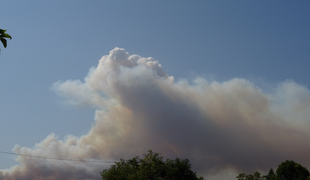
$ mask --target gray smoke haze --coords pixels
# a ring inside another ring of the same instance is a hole
[[[310,168],[310,110],[310,93],[309,89],[292,81],[286,81],[276,86],[272,92],[266,93],[261,89],[245,79],[236,78],[225,82],[210,82],[198,77],[191,82],[184,80],[175,81],[173,77],[168,75],[157,61],[152,58],[144,58],[137,55],[131,55],[123,48],[114,48],[109,54],[101,58],[97,67],[91,68],[84,81],[72,80],[54,83],[52,87],[58,95],[64,97],[70,103],[74,105],[88,105],[96,108],[94,125],[87,134],[80,137],[69,136],[62,140],[58,139],[56,135],[51,134],[31,148],[15,146],[13,152],[29,155],[70,159],[114,161],[123,158],[129,158],[146,153],[149,149],[171,158],[177,157],[189,159],[198,175],[212,176],[233,177],[240,172],[252,173],[256,171],[267,171],[270,167],[274,167],[286,160],[293,160],[305,166]],[[42,180],[73,180],[100,179],[99,172],[103,169],[109,167],[110,163],[73,162],[67,161],[48,160],[23,156],[18,156],[17,160],[20,164],[10,168],[0,171],[0,179],[11,180],[27,179]]]

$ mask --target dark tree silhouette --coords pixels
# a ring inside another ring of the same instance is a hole
[[[184,159],[184,160],[177,158],[173,160],[169,159],[168,158],[165,162],[162,157],[159,153],[155,153],[149,150],[147,155],[146,153],[142,159],[138,156],[131,159],[127,160],[120,159],[120,162],[115,162],[115,165],[113,165],[108,169],[103,170],[101,173],[102,180],[203,180],[203,177],[197,177],[195,172],[191,171],[191,165],[188,159]]]
[[[272,167],[269,171],[269,173],[265,176],[263,176],[267,179],[265,180],[276,180],[276,175],[273,170]]]
[[[278,167],[275,174],[272,168],[270,169],[268,174],[263,176],[260,176],[260,173],[256,172],[255,171],[254,175],[251,174],[247,175],[244,173],[240,173],[236,178],[239,180],[310,180],[310,174],[308,170],[304,167],[297,163],[293,161],[287,161],[281,163]]]
[[[310,174],[308,170],[304,167],[297,163],[293,161],[288,161],[288,160],[286,161],[281,163],[278,167],[276,171],[278,180],[306,180],[310,179]]]

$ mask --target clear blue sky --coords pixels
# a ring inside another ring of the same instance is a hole
[[[76,107],[68,105],[51,90],[52,84],[60,80],[82,79],[87,75],[89,68],[96,66],[100,58],[116,47],[124,48],[131,54],[137,54],[143,57],[152,57],[159,61],[165,71],[176,79],[185,78],[189,79],[200,76],[210,80],[216,80],[220,82],[234,78],[244,78],[262,84],[275,84],[290,79],[309,88],[310,44],[310,1],[170,1],[161,0],[151,1],[136,0],[132,1],[119,0],[111,1],[84,1],[68,0],[40,1],[36,0],[26,1],[6,1],[1,1],[1,28],[6,30],[14,38],[8,41],[8,46],[5,50],[1,45],[0,66],[0,150],[11,152],[12,148],[17,144],[31,148],[51,133],[55,133],[61,139],[69,134],[80,136],[88,132],[94,121],[94,109],[87,107]],[[0,168],[7,168],[16,163],[13,156],[0,154]]]

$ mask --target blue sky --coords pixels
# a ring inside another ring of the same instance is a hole
[[[53,132],[61,139],[70,134],[77,136],[85,135],[94,124],[95,108],[83,105],[73,106],[57,95],[52,87],[55,82],[78,79],[83,81],[91,67],[96,67],[100,58],[116,47],[125,48],[130,55],[137,54],[142,57],[152,57],[160,63],[167,74],[176,80],[183,79],[191,80],[198,76],[210,81],[224,82],[236,78],[246,79],[260,87],[263,91],[274,88],[280,83],[291,80],[300,85],[309,91],[310,27],[309,19],[310,14],[308,1],[293,2],[289,1],[75,1],[71,0],[63,1],[2,1],[1,20],[1,28],[6,30],[14,38],[8,41],[8,46],[5,50],[1,45],[0,66],[0,80],[1,84],[0,103],[0,120],[1,124],[0,135],[1,139],[0,150],[10,152],[16,144],[31,148]],[[13,156],[0,154],[1,161],[0,168],[8,168],[13,165],[17,164]]]

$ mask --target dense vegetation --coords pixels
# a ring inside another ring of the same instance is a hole
[[[173,160],[169,159],[164,160],[162,156],[161,157],[159,153],[155,153],[149,150],[147,155],[146,153],[142,159],[138,156],[128,160],[121,159],[120,162],[117,162],[108,169],[103,170],[101,173],[102,180],[203,180],[203,177],[197,177],[196,173],[191,170],[191,165],[188,159],[181,159],[177,158]]]
[[[131,159],[127,160],[120,159],[120,162],[117,162],[108,169],[105,169],[100,173],[102,180],[204,180],[204,177],[197,177],[196,173],[191,170],[191,165],[188,159],[181,159],[177,158],[173,160],[169,159],[164,160],[164,159],[159,153],[155,153],[149,149],[148,154],[143,154],[143,159],[138,156]],[[308,170],[304,167],[296,162],[287,160],[279,165],[275,173],[271,167],[267,175],[262,175],[258,171],[253,174],[249,174],[241,173],[237,176],[237,180],[310,180],[310,174]]]
[[[237,177],[238,180],[310,180],[310,174],[308,170],[304,167],[297,163],[293,161],[287,161],[281,163],[278,167],[275,174],[272,168],[270,169],[268,174],[263,176],[258,172],[253,173],[255,174],[251,174],[247,175],[243,173],[240,173]]]

